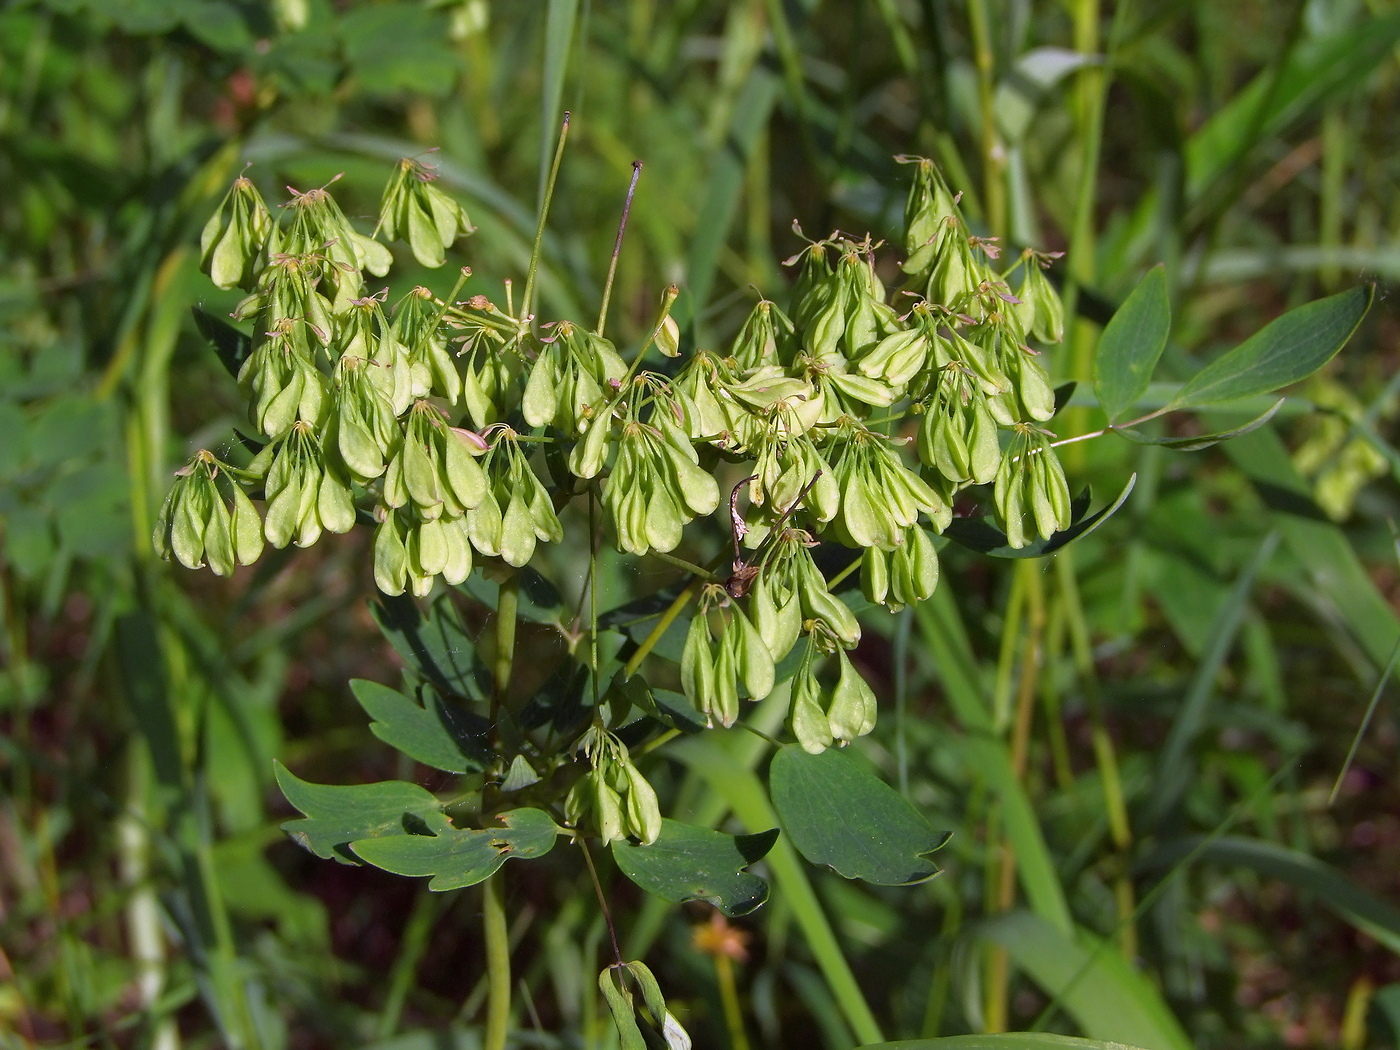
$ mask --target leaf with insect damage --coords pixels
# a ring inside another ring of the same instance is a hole
[[[401,835],[360,839],[349,844],[355,855],[375,866],[397,874],[411,876],[433,876],[427,887],[434,891],[444,891],[477,884],[496,872],[509,858],[532,859],[548,854],[561,830],[545,812],[530,807],[497,814],[496,818],[504,827],[480,829],[441,828],[433,835]]]

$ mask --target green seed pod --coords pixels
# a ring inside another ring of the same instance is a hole
[[[738,665],[737,636],[727,630],[719,641],[716,651],[713,692],[706,700],[705,714],[712,716],[722,727],[729,728],[738,719],[739,703],[737,688]]]
[[[809,753],[820,754],[833,743],[830,722],[820,703],[820,686],[813,674],[809,671],[799,674],[795,680],[792,692],[792,703],[789,720],[791,730],[802,748]]]
[[[626,824],[620,793],[607,783],[607,779],[601,769],[594,769],[589,775],[594,794],[594,802],[593,811],[598,824],[599,835],[605,845],[626,838]]]
[[[235,565],[235,561],[229,509],[219,496],[211,479],[208,487],[210,496],[204,533],[204,554],[212,571],[219,576],[231,575]]]
[[[777,601],[776,586],[771,572],[761,572],[751,592],[751,608],[755,630],[767,647],[775,664],[786,656],[795,644],[800,633],[802,619],[800,601],[795,593],[789,593],[781,604]]]
[[[690,621],[682,653],[681,668],[681,683],[684,694],[698,710],[707,711],[709,699],[714,694],[714,657],[705,612],[697,611]]]
[[[500,547],[500,556],[510,565],[519,567],[528,563],[534,553],[537,540],[533,521],[530,514],[528,494],[516,489],[510,497],[502,521]]]
[[[682,538],[683,524],[682,513],[675,496],[664,486],[656,485],[647,501],[647,515],[645,525],[645,533],[651,549],[662,552],[672,551],[678,546]]]
[[[628,757],[621,763],[627,780],[626,805],[626,814],[628,829],[643,845],[649,845],[657,840],[662,830],[662,820],[656,794],[653,788]]]
[[[407,577],[407,554],[399,528],[396,514],[390,511],[376,529],[373,546],[375,582],[380,591],[388,595],[398,595],[403,593]]]
[[[262,522],[255,507],[240,485],[232,483],[232,530],[234,550],[238,562],[243,565],[253,564],[261,555],[264,545]]]
[[[254,286],[258,270],[258,261],[275,232],[275,224],[263,199],[251,181],[241,175],[235,181],[219,207],[206,224],[200,237],[201,267],[218,287],[227,289],[237,286],[251,290]]]
[[[264,533],[268,542],[278,549],[288,546],[299,531],[302,504],[302,490],[305,484],[299,474],[267,502],[264,523]]]
[[[469,524],[469,534],[472,545],[477,551],[486,556],[498,556],[501,551],[503,521],[501,510],[494,493],[489,488],[480,502],[466,514]]]
[[[862,593],[873,604],[884,604],[890,587],[888,556],[876,546],[870,546],[865,549],[861,562],[860,574]]]
[[[557,419],[560,406],[559,397],[559,375],[560,367],[557,359],[559,352],[558,343],[542,347],[527,380],[521,404],[522,412],[527,423],[533,427],[547,426]]]
[[[574,445],[570,452],[568,463],[570,471],[576,477],[587,480],[597,476],[605,465],[608,449],[608,443],[612,433],[611,422],[611,412],[606,412],[608,418],[594,420],[581,440]]]
[[[465,517],[459,517],[449,520],[443,520],[442,524],[448,547],[447,560],[442,570],[443,579],[450,585],[458,585],[465,581],[472,569],[472,556],[467,523]]]
[[[859,624],[854,615],[844,603],[829,592],[825,579],[812,561],[810,555],[804,551],[802,556],[805,563],[800,570],[799,589],[801,600],[801,608],[805,618],[822,622],[843,647],[852,648],[858,643],[861,635]]]
[[[413,559],[423,575],[432,576],[440,574],[447,565],[449,556],[449,543],[443,523],[440,518],[422,521],[411,533],[408,543],[416,555]]]
[[[486,489],[486,481],[484,472],[471,453],[465,433],[458,428],[444,427],[440,430],[442,472],[448,489],[459,506],[465,510],[475,506],[484,496]]]
[[[749,619],[737,604],[731,604],[731,618],[726,628],[726,634],[737,631],[735,646],[737,670],[750,700],[761,700],[771,692],[775,683],[775,668],[773,659],[764,640]]]
[[[848,743],[858,737],[868,734],[874,727],[877,716],[877,701],[873,691],[855,669],[845,652],[841,651],[837,654],[840,665],[838,681],[833,691],[828,714],[828,719],[832,735],[837,740]]]

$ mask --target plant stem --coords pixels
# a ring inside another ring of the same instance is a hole
[[[724,1016],[732,1050],[749,1050],[750,1045],[744,1028],[731,957],[721,952],[714,955],[716,974]]]
[[[1003,175],[1005,152],[997,132],[995,105],[995,70],[986,0],[968,0],[967,9],[977,71],[983,171],[983,190],[984,220],[992,237],[999,237],[1004,233],[1006,208]]]
[[[679,593],[676,598],[625,665],[625,672],[628,677],[634,675],[643,661],[685,607],[698,593],[702,580],[696,578]]]
[[[526,283],[521,302],[520,317],[525,318],[529,316],[534,288],[538,269],[547,217],[558,176],[570,123],[570,113],[565,111],[559,137],[548,179],[537,225],[527,275]]]
[[[642,165],[641,160],[633,160],[632,165],[632,176],[625,200],[602,297],[598,321],[595,331],[601,337],[604,333],[607,314],[624,235]]]
[[[520,583],[520,574],[514,571],[500,584],[497,603],[496,644],[493,665],[494,690],[492,695],[491,718],[493,730],[498,723],[501,710],[505,703],[512,673],[517,621]]]
[[[501,875],[498,871],[483,882],[483,931],[487,962],[488,993],[487,1010],[483,1050],[505,1050],[510,1010],[511,992],[511,967],[508,930],[502,896]]]

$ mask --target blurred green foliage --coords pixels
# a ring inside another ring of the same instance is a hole
[[[664,285],[681,282],[687,339],[724,339],[801,243],[786,227],[892,234],[905,191],[894,153],[936,156],[985,233],[1068,251],[1056,274],[1076,315],[1056,378],[1087,380],[1097,331],[1150,264],[1164,261],[1176,324],[1162,367],[1182,377],[1292,305],[1365,279],[1396,280],[1400,10],[1384,0],[1235,3],[870,0],[428,2],[29,0],[0,10],[0,602],[4,629],[0,719],[0,1037],[6,1045],[475,1046],[484,991],[473,896],[438,897],[374,872],[320,864],[283,840],[271,760],[356,781],[398,776],[343,683],[384,676],[395,658],[363,611],[372,589],[361,536],[217,582],[156,563],[147,539],[173,464],[230,432],[236,397],[188,310],[233,306],[196,273],[193,247],[207,213],[243,164],[271,198],[333,179],[351,217],[368,220],[390,163],[427,150],[478,225],[464,297],[524,273],[547,154],[564,108],[574,127],[547,239],[542,312],[587,319],[599,295],[633,158],[645,163],[612,302],[621,338],[645,328]],[[1217,450],[1183,455],[1106,438],[1073,446],[1072,480],[1115,492],[1134,470],[1140,481],[1122,512],[1075,549],[1029,569],[948,555],[939,596],[916,616],[874,617],[857,659],[888,707],[865,754],[936,826],[954,829],[939,878],[918,889],[861,888],[776,850],[767,863],[786,892],[734,926],[749,944],[733,965],[754,1043],[857,1044],[799,928],[802,908],[825,912],[881,1031],[892,1039],[1039,1026],[1144,1045],[1383,1047],[1400,1038],[1398,883],[1397,719],[1384,694],[1334,804],[1327,798],[1395,643],[1395,321],[1383,289],[1378,309],[1327,378],[1293,396],[1268,427]],[[519,1045],[595,1046],[608,1038],[591,977],[610,953],[585,872],[561,850],[511,887]],[[646,957],[703,1046],[724,1040],[721,970],[690,944],[706,912],[642,902],[622,880],[607,883],[628,958]],[[666,811],[740,831],[770,828],[746,792],[759,751],[745,739],[657,770]],[[612,599],[649,591],[657,581],[614,574]],[[1075,394],[1083,430],[1103,424],[1087,397]]]

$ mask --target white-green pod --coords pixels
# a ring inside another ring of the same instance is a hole
[[[739,714],[739,704],[737,688],[738,669],[737,646],[737,637],[726,631],[716,648],[713,689],[705,711],[726,728],[733,725]]]
[[[632,834],[644,845],[650,845],[659,837],[662,827],[662,819],[655,791],[629,758],[624,758],[621,764],[627,779],[626,806],[627,823]]]
[[[681,668],[681,678],[682,690],[694,706],[703,712],[708,713],[708,698],[714,694],[714,659],[705,613],[697,610],[689,625],[682,653]]]
[[[750,700],[761,700],[771,692],[775,683],[775,668],[773,658],[765,642],[738,604],[731,604],[731,618],[726,628],[726,633],[737,631],[736,648],[738,671]]]
[[[865,549],[861,561],[860,574],[862,593],[872,604],[884,604],[890,589],[890,572],[887,554],[877,547],[871,546]]]
[[[450,553],[449,543],[444,525],[440,518],[426,520],[420,523],[415,531],[417,562],[424,575],[439,575],[447,565]]]
[[[820,689],[816,679],[810,672],[797,677],[792,692],[792,703],[789,720],[791,730],[802,748],[809,753],[820,754],[833,743],[829,720],[819,701]]]
[[[442,571],[443,578],[447,583],[455,586],[465,581],[472,569],[472,554],[465,518],[460,517],[442,521],[445,536],[448,546],[448,557]]]
[[[488,488],[481,501],[466,514],[469,524],[469,534],[473,547],[482,554],[488,556],[498,556],[501,550],[502,532],[502,514],[494,492]]]
[[[407,573],[407,553],[397,527],[393,511],[377,526],[373,546],[375,583],[380,591],[390,596],[403,594]]]
[[[190,479],[180,479],[178,493],[171,518],[170,546],[177,560],[188,568],[196,569],[204,565],[204,534],[207,527],[207,510],[204,505],[208,497],[201,498],[202,488]]]
[[[840,666],[838,681],[833,691],[827,717],[832,736],[837,740],[847,743],[870,732],[874,727],[877,714],[877,702],[873,691],[856,670],[844,651],[837,653]]]
[[[204,533],[204,554],[212,571],[219,576],[230,576],[235,566],[234,550],[230,525],[230,511],[210,482],[210,496]]]
[[[500,555],[508,564],[518,567],[524,566],[533,556],[537,542],[533,519],[530,514],[528,495],[517,488],[511,494],[502,520],[500,546]]]
[[[320,480],[317,504],[317,513],[325,529],[332,533],[341,534],[351,531],[355,522],[355,509],[351,490],[348,485],[337,476],[334,470],[327,468]]]
[[[263,551],[264,543],[261,518],[248,496],[235,481],[232,486],[232,530],[234,550],[237,561],[241,564],[248,565],[256,561]]]
[[[533,427],[545,426],[556,421],[560,406],[559,369],[556,349],[551,345],[542,349],[533,366],[526,383],[521,405],[523,417]]]
[[[683,531],[683,520],[677,497],[664,485],[655,485],[648,501],[645,531],[650,548],[660,552],[673,551],[680,543]]]
[[[464,509],[469,509],[477,505],[486,493],[486,480],[484,472],[470,452],[466,441],[453,428],[445,428],[442,438],[443,456],[442,463],[444,479],[459,505]]]

